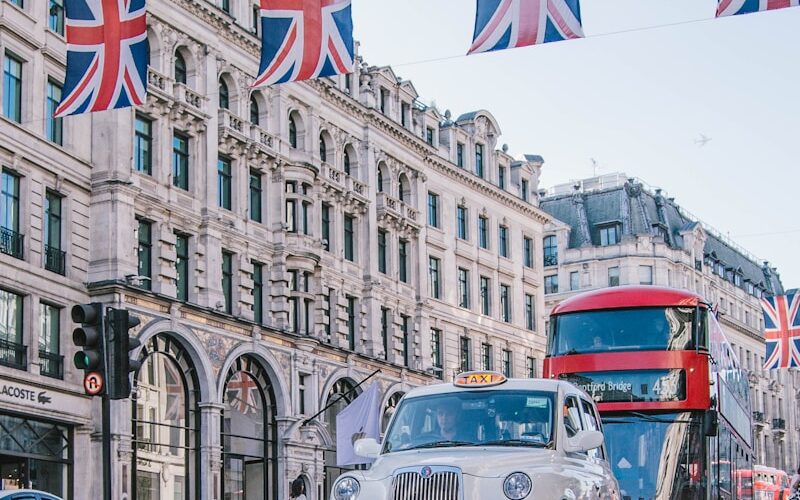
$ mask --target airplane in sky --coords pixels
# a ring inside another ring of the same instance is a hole
[[[702,147],[706,145],[708,142],[712,140],[712,138],[708,137],[700,132],[700,137],[693,142],[699,146],[697,147]]]

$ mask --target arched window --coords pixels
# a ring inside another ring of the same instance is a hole
[[[250,122],[255,125],[259,125],[260,113],[259,106],[257,101],[254,95],[251,95],[250,100]]]
[[[219,107],[222,109],[229,109],[229,92],[228,87],[224,80],[220,79],[219,84]]]
[[[336,443],[336,415],[340,412],[359,395],[353,389],[355,385],[350,379],[342,378],[336,382],[329,392],[325,402],[325,407],[335,401],[337,402],[325,411],[325,421],[327,425],[328,431],[334,444]],[[344,472],[348,470],[352,470],[352,467],[338,467],[336,464],[336,449],[324,450],[325,474],[325,496],[322,498],[328,498],[335,480]]]
[[[223,462],[224,466],[223,497],[227,499],[261,498],[271,500],[278,500],[278,453],[277,414],[274,393],[268,375],[254,359],[248,356],[242,356],[232,365],[227,374],[223,402],[224,406],[222,428]]]
[[[319,148],[320,158],[322,162],[326,162],[327,160],[327,145],[325,139],[323,135],[320,135],[319,142]]]
[[[292,148],[297,148],[297,126],[294,117],[290,115],[289,120],[289,143]]]
[[[182,55],[178,51],[175,56],[174,70],[175,82],[183,84],[187,84],[187,73],[186,62]]]
[[[544,265],[549,266],[558,265],[558,258],[557,239],[555,235],[551,235],[545,237],[543,241],[543,251]]]
[[[199,384],[190,357],[183,347],[169,334],[159,334],[149,340],[143,348],[140,357],[143,366],[135,373],[132,406],[133,451],[133,491],[132,500],[159,498],[189,499],[199,497],[195,479],[199,474],[197,451],[199,439],[199,412],[197,406]]]
[[[377,191],[380,192],[384,192],[384,182],[383,167],[379,165],[377,173]]]
[[[407,178],[405,174],[401,174],[398,179],[398,197],[401,202],[407,203],[411,203],[410,189],[410,185]]]
[[[350,155],[349,153],[346,149],[344,152],[344,159],[343,163],[344,171],[347,175],[351,175],[351,164]]]

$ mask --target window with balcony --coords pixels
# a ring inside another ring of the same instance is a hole
[[[463,336],[460,339],[460,372],[466,372],[471,371],[472,367],[471,362],[471,338]]]
[[[319,140],[319,149],[320,161],[323,163],[327,162],[327,153],[328,147],[325,140],[324,136],[320,135]]]
[[[544,282],[545,294],[551,294],[558,293],[558,275],[550,275],[544,277]]]
[[[251,95],[250,98],[249,108],[249,112],[250,120],[251,124],[258,126],[260,123],[260,110],[258,102],[255,95]]]
[[[499,255],[502,257],[509,258],[509,232],[508,227],[501,225],[499,228],[499,241],[498,245]]]
[[[232,315],[233,309],[233,260],[234,254],[223,250],[222,255],[222,280],[221,285],[224,298],[224,312]]]
[[[432,298],[439,299],[441,294],[440,269],[440,259],[431,256],[429,259],[429,275],[430,295]]]
[[[290,147],[296,149],[298,146],[298,142],[297,125],[295,120],[293,116],[290,116],[288,125],[289,129],[289,141]]]
[[[511,293],[509,285],[501,284],[500,289],[500,299],[501,317],[502,321],[509,323],[511,322],[512,315],[511,300]]]
[[[174,75],[176,83],[187,85],[187,67],[185,59],[178,51],[175,54],[174,69]]]
[[[256,222],[262,222],[263,218],[262,213],[262,174],[258,171],[251,169],[249,176],[249,215],[250,219]]]
[[[345,214],[344,219],[344,258],[349,261],[354,262],[355,253],[355,219],[352,215]]]
[[[173,134],[173,139],[172,143],[173,147],[172,166],[173,185],[184,190],[189,190],[189,138],[185,134],[175,131]]]
[[[66,273],[66,252],[62,250],[62,197],[53,191],[47,190],[45,198],[44,237],[45,269],[63,275]]]
[[[533,240],[528,237],[524,237],[523,242],[523,246],[524,266],[529,268],[533,268],[533,263],[534,259],[533,252]]]
[[[489,248],[488,218],[484,216],[480,216],[478,219],[478,230],[479,244],[480,248],[487,249]]]
[[[351,161],[349,152],[346,149],[343,154],[343,167],[345,174],[350,175],[351,175]]]
[[[492,370],[492,345],[485,343],[481,343],[481,370]]]
[[[608,287],[620,286],[620,271],[619,267],[616,266],[608,268]]]
[[[457,214],[457,238],[464,240],[468,240],[468,209],[463,206],[458,206],[456,214]]]
[[[184,234],[175,233],[176,241],[175,247],[176,255],[176,299],[183,301],[189,301],[189,295],[189,236]]]
[[[229,90],[228,86],[224,80],[220,79],[219,81],[218,88],[219,108],[222,109],[229,110],[230,106]]]
[[[619,225],[617,224],[611,224],[607,225],[599,226],[600,244],[602,246],[608,246],[617,244],[620,242]]]
[[[531,294],[525,294],[525,310],[526,328],[531,331],[534,331],[536,326],[535,317],[535,297]]]
[[[387,272],[387,231],[380,229],[378,232],[378,271],[384,274]]]
[[[54,117],[55,111],[61,101],[62,95],[62,86],[58,83],[48,78],[47,88],[46,105],[46,136],[49,141],[59,145],[63,145],[63,118],[58,118]]]
[[[11,120],[21,123],[22,119],[21,113],[22,101],[22,72],[23,62],[14,56],[6,53],[4,61],[3,111],[6,117]]]
[[[435,370],[439,379],[443,378],[442,361],[442,331],[439,329],[431,328],[431,362],[433,367],[439,370]]]
[[[153,148],[152,121],[144,116],[137,114],[135,120],[134,155],[134,167],[136,171],[144,173],[148,175],[152,175],[152,152]]]
[[[138,219],[138,252],[138,263],[137,274],[141,277],[139,281],[139,287],[149,290],[151,289],[152,273],[152,263],[153,259],[152,250],[152,223],[143,219]]]
[[[60,315],[61,309],[55,306],[44,303],[40,303],[40,325],[39,346],[40,374],[50,377],[59,379],[63,379],[63,357],[60,353]]]
[[[48,26],[50,30],[60,35],[64,36],[64,16],[65,12],[64,5],[64,0],[49,0],[49,11]]]
[[[231,159],[223,156],[218,156],[218,207],[230,210],[232,209],[232,166]]]
[[[408,268],[408,241],[400,238],[398,245],[398,264],[399,278],[401,282],[405,283],[409,283]]]
[[[546,236],[543,240],[543,246],[544,266],[553,266],[558,264],[558,255],[557,238],[554,234],[549,236]]]
[[[458,288],[459,306],[466,309],[470,309],[469,278],[469,270],[462,268],[458,268]]]
[[[475,174],[479,177],[483,178],[485,173],[484,170],[484,146],[481,144],[475,144]]]
[[[439,214],[439,197],[436,193],[428,192],[428,225],[434,227],[438,228],[440,219]]]
[[[0,364],[19,369],[25,369],[27,365],[27,348],[23,343],[23,297],[15,293],[0,289]]]
[[[491,313],[491,289],[490,291],[491,283],[490,278],[481,275],[480,280],[480,288],[481,310],[481,314],[489,316]]]

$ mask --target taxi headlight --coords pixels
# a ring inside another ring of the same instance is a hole
[[[504,481],[503,490],[506,497],[512,500],[520,500],[525,498],[530,494],[532,487],[531,479],[524,473],[520,472],[516,472],[509,475]]]
[[[355,478],[349,477],[344,477],[336,481],[333,490],[335,500],[355,500],[358,496],[360,492],[360,484]]]

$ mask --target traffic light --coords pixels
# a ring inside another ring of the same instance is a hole
[[[84,370],[84,388],[87,394],[94,396],[102,394],[105,388],[106,371],[104,349],[105,344],[104,337],[104,322],[103,305],[99,303],[73,305],[71,312],[71,317],[74,323],[81,323],[80,327],[75,328],[73,332],[73,341],[75,345],[82,348],[74,355],[74,364],[76,368]]]
[[[138,317],[129,314],[127,310],[123,309],[109,308],[107,318],[108,323],[107,334],[107,340],[108,374],[107,378],[108,394],[111,399],[125,399],[130,396],[131,388],[129,374],[142,366],[139,361],[130,357],[130,351],[137,348],[140,344],[138,338],[129,336],[129,330],[139,325],[140,321]]]

